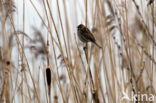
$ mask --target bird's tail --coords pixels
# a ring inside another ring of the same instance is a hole
[[[94,43],[97,47],[102,48],[100,45],[95,42]]]

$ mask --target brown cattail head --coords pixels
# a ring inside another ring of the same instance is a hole
[[[48,86],[50,87],[51,83],[51,72],[50,68],[46,68],[46,77]]]

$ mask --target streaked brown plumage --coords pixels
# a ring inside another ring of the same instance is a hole
[[[77,29],[77,33],[80,40],[85,43],[90,42],[94,43],[96,45],[100,48],[102,47],[100,46],[96,43],[96,42],[95,38],[88,28],[82,24],[81,24],[79,25],[78,25]]]

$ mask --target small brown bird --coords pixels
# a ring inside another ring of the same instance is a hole
[[[91,32],[87,27],[82,24],[81,24],[77,26],[77,33],[79,38],[83,43],[92,42],[93,43],[100,48],[102,47],[100,46],[96,43],[96,42],[95,38]]]

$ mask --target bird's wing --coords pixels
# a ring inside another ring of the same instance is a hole
[[[85,34],[88,39],[92,42],[95,42],[95,39],[93,35],[90,30],[86,27],[85,30],[87,32],[84,32],[88,34]]]

